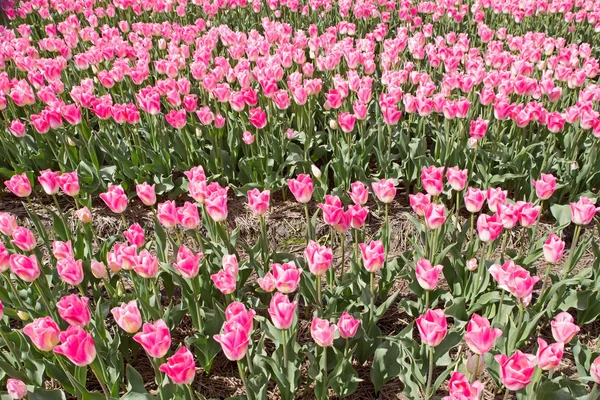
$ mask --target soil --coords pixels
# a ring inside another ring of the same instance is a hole
[[[279,192],[272,196],[271,209],[267,216],[267,224],[271,241],[271,248],[278,252],[301,254],[305,246],[304,208],[288,196],[285,201]],[[221,399],[244,394],[244,389],[237,371],[237,365],[220,354],[215,360],[210,375],[199,369],[193,385],[194,390],[209,399]],[[396,200],[390,205],[389,212],[392,229],[391,256],[411,249],[410,237],[415,234],[416,230],[406,214],[416,218],[404,196],[399,193]],[[357,389],[348,399],[407,399],[401,393],[403,386],[399,379],[393,379],[387,383],[376,394],[370,379],[371,361],[361,364],[354,360],[354,367],[361,380]],[[259,233],[259,222],[246,207],[246,199],[242,197],[229,197],[229,227],[240,227],[240,239],[251,245],[256,243]],[[99,199],[93,203],[93,226],[96,237],[101,241],[126,230],[120,217],[115,216]],[[385,336],[399,333],[412,319],[401,309],[393,305],[377,324]],[[148,208],[134,198],[124,214],[128,224],[137,222],[145,228],[147,237],[152,235],[152,214]],[[0,210],[11,213],[23,221],[27,216],[24,201],[5,192],[0,199]],[[142,350],[136,357],[136,368],[142,375],[150,392],[154,393],[156,389],[153,368]],[[366,224],[366,241],[376,234],[382,223],[377,204],[371,199],[367,205],[372,211]],[[579,336],[581,342],[591,348],[595,347],[600,330],[600,321],[583,326]],[[562,362],[555,372],[577,379],[577,374],[571,350],[566,350]],[[193,331],[190,319],[184,319],[178,328],[172,332],[174,348]],[[45,208],[55,209],[51,199],[44,196],[44,202],[40,197],[34,205],[44,224],[50,227],[51,221]],[[487,386],[483,399],[502,399],[503,392],[495,393],[495,387],[490,376],[485,371],[480,380]],[[521,248],[528,242],[518,230],[514,229],[509,236],[507,248]],[[400,297],[416,297],[408,288],[408,282],[398,278],[392,290],[400,290]],[[543,219],[538,226],[537,239],[548,235],[553,227]],[[552,337],[548,323],[542,323],[538,335],[551,343]],[[316,229],[317,237],[329,236],[329,229],[319,217]],[[66,196],[59,196],[59,204],[64,211],[75,207],[73,200]],[[593,263],[594,257],[590,248],[580,261],[578,268],[583,268]],[[314,399],[311,387],[302,387],[297,399]],[[302,334],[308,338],[309,332],[308,321],[301,321],[300,342]],[[271,385],[268,399],[279,399],[276,387]],[[335,248],[334,260],[341,260],[339,242]],[[537,267],[539,276],[543,276],[545,267],[541,261]],[[92,378],[89,383],[89,389],[101,389]],[[347,258],[351,257],[352,247],[347,245]],[[447,394],[442,386],[437,394],[443,396]],[[566,232],[567,249],[570,244],[569,232]],[[317,211],[316,204],[310,204],[311,212]],[[354,239],[347,234],[346,243],[351,243]],[[183,197],[176,202],[181,205],[187,198]],[[71,220],[71,228],[75,229],[76,221]],[[338,399],[332,391],[330,398]],[[49,387],[54,386],[52,381],[47,383]],[[535,288],[539,291],[541,282]]]

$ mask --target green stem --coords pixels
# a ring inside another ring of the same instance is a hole
[[[251,397],[251,393],[248,387],[245,372],[243,368],[242,362],[238,360],[238,362],[237,360],[239,374],[243,384],[246,390],[247,395],[250,400]]]
[[[374,306],[374,277],[375,273],[371,271],[370,276],[370,284],[369,282],[370,290],[370,312],[369,321],[373,322]]]
[[[268,270],[269,254],[270,250],[269,248],[268,237],[264,215],[259,217],[260,222],[261,232],[261,243],[263,263],[264,267],[263,268],[264,273]]]
[[[149,354],[148,357],[153,367],[156,377],[156,382],[158,387],[159,397],[162,400],[167,400],[164,396],[163,389],[163,378],[158,365],[156,361]]]
[[[345,272],[345,238],[343,233],[340,234],[341,248],[341,270],[340,281],[344,278]]]
[[[385,203],[385,241],[384,239],[385,247],[385,261],[384,266],[388,267],[387,266],[387,264],[389,249],[389,243],[390,239],[389,230],[389,222],[388,207],[388,203]]]
[[[508,234],[509,230],[505,230],[503,236],[501,247],[500,258],[500,262],[503,263],[505,258],[504,259],[505,250],[507,242]]]
[[[249,352],[246,353],[246,358],[248,366],[249,372],[252,376],[253,372],[254,374],[253,369],[253,364],[252,364]]]
[[[110,400],[111,398],[110,393],[107,388],[106,385],[101,378],[94,368],[90,366],[90,368],[96,377],[101,387],[103,392],[106,399],[106,400]]]
[[[580,235],[581,231],[581,225],[577,225],[575,229],[573,240],[569,251],[569,256],[563,270],[563,274],[562,278],[565,279],[570,271],[571,271],[572,267],[571,265],[573,260],[574,255]]]
[[[288,358],[287,351],[287,329],[282,329],[281,333],[282,335],[282,344],[284,368],[284,375],[286,370],[287,371]]]
[[[548,284],[548,280],[552,264],[548,263],[543,280],[542,288],[541,289],[539,293],[539,295],[538,302],[542,301],[544,294]]]
[[[312,238],[312,232],[310,215],[309,214],[308,203],[304,203],[305,214],[307,226],[307,244]]]
[[[475,370],[472,374],[470,378],[469,383],[472,384],[475,380],[479,371],[479,366],[481,354],[476,354],[475,361]]]
[[[26,309],[25,308],[19,295],[8,273],[6,275],[2,274],[2,275],[6,280],[13,293],[20,308],[20,310],[24,311]]]
[[[506,293],[505,290],[502,290],[502,292],[498,309],[498,315],[501,315],[501,313],[503,305],[505,294]]]
[[[328,398],[328,377],[327,356],[327,347],[323,347],[323,381],[325,398]]]
[[[431,346],[429,346],[429,366],[427,384],[426,388],[425,397],[426,399],[430,399],[434,393],[430,393],[431,389],[432,381],[433,377],[434,361],[434,348]]]
[[[427,290],[425,292],[425,310],[426,312],[429,307],[430,297],[430,292],[431,291]]]
[[[322,304],[321,295],[321,275],[317,275],[316,278],[316,301],[317,311],[320,316],[321,313]]]
[[[507,400],[509,397],[509,389],[507,388],[504,395],[503,400]]]
[[[17,364],[17,369],[20,370],[21,368],[21,364],[20,357],[17,357],[17,355],[15,352],[13,347],[3,330],[0,327],[0,336],[4,342],[8,350],[15,359],[15,360]]]

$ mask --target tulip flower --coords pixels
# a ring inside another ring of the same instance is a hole
[[[565,312],[560,312],[551,322],[551,328],[552,334],[554,338],[557,342],[562,342],[568,344],[573,338],[580,330],[579,326],[574,323],[574,319],[569,313]]]
[[[13,231],[12,238],[11,242],[24,252],[29,252],[35,249],[36,245],[37,245],[35,237],[33,233],[29,229],[19,226]]]
[[[467,327],[464,339],[471,351],[479,356],[484,354],[490,351],[496,339],[502,336],[502,330],[495,328],[491,328],[490,323],[486,318],[482,317],[477,314],[473,314],[467,326]]]
[[[274,277],[271,272],[267,272],[262,278],[258,278],[257,281],[258,284],[261,289],[266,292],[271,292],[275,290],[276,288],[276,282]]]
[[[136,193],[138,197],[142,202],[144,204],[148,206],[152,206],[156,203],[155,184],[150,185],[145,182],[144,183],[136,185]]]
[[[244,304],[236,301],[234,301],[226,308],[225,315],[226,321],[231,322],[236,322],[240,324],[246,331],[249,336],[253,329],[253,324],[256,313],[254,310],[247,310]]]
[[[49,317],[37,318],[32,322],[26,325],[23,330],[23,333],[28,336],[34,345],[40,350],[44,352],[48,352],[53,350],[55,346],[59,344],[60,338],[59,340],[60,329],[54,320]]]
[[[442,271],[443,267],[442,265],[433,266],[430,261],[422,257],[415,265],[415,272],[417,280],[419,284],[426,292],[425,310],[429,305],[429,291],[433,290],[437,286],[440,272]]]
[[[410,204],[414,212],[418,215],[422,217],[425,215],[425,210],[431,203],[431,195],[429,194],[417,193],[416,195],[410,194],[409,199]]]
[[[68,258],[59,259],[56,264],[57,273],[62,280],[68,284],[74,286],[79,286],[83,282],[84,274],[83,269],[82,260],[76,260],[70,257]]]
[[[353,202],[357,205],[365,205],[368,200],[368,189],[361,181],[357,181],[351,184],[351,189],[348,193]]]
[[[59,192],[59,187],[58,178],[61,172],[55,172],[49,169],[40,172],[38,177],[38,181],[42,187],[45,193],[49,195],[54,195]]]
[[[443,188],[443,179],[444,167],[439,167],[431,166],[426,168],[422,168],[421,173],[421,183],[425,191],[432,196],[438,196],[442,192]]]
[[[70,258],[74,258],[74,253],[73,253],[71,241],[70,240],[66,242],[58,241],[54,241],[52,244],[52,252],[55,258],[58,260]]]
[[[24,281],[28,282],[32,282],[36,280],[39,276],[41,272],[38,265],[36,256],[32,254],[28,257],[20,254],[11,254],[9,260],[11,272]]]
[[[140,312],[137,306],[137,300],[133,300],[128,303],[123,303],[118,307],[111,308],[111,312],[118,326],[126,332],[132,334],[138,332],[142,325],[142,317]]]
[[[310,218],[308,207],[308,202],[311,200],[313,192],[313,185],[312,178],[307,174],[300,174],[297,178],[293,179],[289,179],[287,180],[289,190],[291,191],[295,198],[299,203],[304,204],[306,222],[307,224],[307,242],[313,238],[312,231],[312,224]]]
[[[335,324],[331,324],[326,320],[318,318],[313,318],[311,325],[311,336],[317,345],[321,347],[327,347],[332,345],[334,340],[338,334],[338,328]]]
[[[442,398],[445,400],[463,399],[467,400],[472,399],[479,399],[484,390],[484,385],[477,381],[470,383],[466,375],[465,375],[457,371],[452,374],[448,384],[448,388],[450,396]]]
[[[248,349],[250,339],[248,334],[243,326],[236,322],[232,321],[233,322],[226,322],[223,326],[222,333],[214,336],[214,340],[220,344],[226,357],[232,361],[238,361],[244,358]]]
[[[28,197],[31,193],[32,190],[30,181],[25,172],[22,174],[16,174],[12,176],[10,180],[4,182],[6,187],[15,195],[19,197]]]
[[[220,270],[217,274],[212,274],[210,277],[214,284],[217,289],[226,295],[233,293],[237,287],[236,277],[230,273],[224,270]]]
[[[273,276],[275,280],[277,290],[282,293],[287,294],[294,292],[297,288],[301,277],[302,268],[296,268],[295,263],[292,261],[286,263],[280,264],[276,263],[272,265],[272,270]]]
[[[24,382],[18,379],[9,378],[6,385],[7,393],[11,399],[22,399],[28,394],[28,390]]]
[[[338,330],[342,338],[347,339],[351,338],[355,335],[357,331],[361,321],[355,318],[346,312],[343,312],[337,324]]]
[[[416,323],[421,339],[422,343],[426,344],[429,348],[429,365],[427,383],[425,394],[425,398],[429,398],[433,375],[434,348],[440,344],[447,334],[447,321],[443,310],[439,309],[433,310],[429,309],[425,314],[417,318]]]
[[[165,356],[169,350],[171,343],[171,335],[169,329],[166,324],[161,318],[152,324],[150,323],[145,323],[141,332],[133,336],[133,339],[141,345],[148,354],[151,357],[159,359]]]
[[[78,195],[80,191],[80,187],[78,179],[77,170],[72,172],[66,172],[61,174],[58,179],[59,186],[62,191],[69,196],[74,197]]]
[[[181,347],[174,355],[168,358],[166,363],[162,364],[159,368],[161,372],[165,373],[175,384],[184,385],[189,385],[194,381],[196,367],[193,355],[187,347]]]
[[[508,391],[517,391],[522,389],[531,383],[531,379],[535,369],[536,363],[536,357],[531,354],[525,354],[518,350],[509,358],[505,355],[501,354],[494,357],[500,366],[500,379]]]
[[[556,189],[556,177],[550,174],[543,174],[542,172],[540,179],[536,181],[537,180],[532,180],[531,184],[535,187],[537,197],[543,200],[547,200],[552,196]]]
[[[536,355],[537,361],[538,366],[543,370],[551,370],[557,367],[562,359],[563,355],[564,347],[564,343],[562,342],[555,343],[548,345],[543,339],[539,338],[537,340],[538,346],[538,350]]]
[[[9,237],[13,235],[14,231],[18,226],[15,217],[5,212],[0,212],[0,233],[1,233]]]
[[[88,307],[89,298],[85,297],[79,297],[78,295],[72,294],[61,298],[57,303],[58,312],[61,318],[70,325],[83,327],[88,325],[91,319],[90,313]]]
[[[96,359],[96,349],[92,336],[79,326],[71,326],[65,331],[59,334],[61,344],[53,348],[54,353],[62,355],[66,357],[74,364],[81,367],[91,364]]]

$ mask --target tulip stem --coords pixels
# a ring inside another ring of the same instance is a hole
[[[189,385],[185,385],[186,391],[187,392],[189,396],[189,400],[194,400],[195,398],[194,392],[192,388],[191,384]]]
[[[323,383],[324,387],[323,389],[325,396],[326,400],[328,397],[328,379],[327,358],[327,347],[323,347]]]
[[[159,397],[161,400],[165,400],[165,398],[163,392],[163,379],[160,370],[156,361],[148,354],[148,357],[154,369],[154,370],[156,377],[156,382],[158,387]]]
[[[459,221],[459,213],[460,207],[459,209],[460,203],[460,191],[457,191],[456,194],[456,201],[455,208],[456,206],[455,214],[457,223],[457,227],[459,227],[460,226]]]
[[[240,360],[237,361],[239,374],[243,384],[246,390],[247,395],[250,400],[251,397],[251,393],[248,387],[247,382],[246,376],[244,371],[243,366]]]
[[[430,292],[431,291],[427,290],[425,292],[425,307],[424,309],[426,312],[429,306],[430,298]]]
[[[388,256],[389,250],[389,243],[390,239],[389,230],[389,222],[388,207],[388,203],[385,203],[385,241],[384,239],[385,247],[385,261],[384,265],[387,267]]]
[[[475,369],[471,375],[469,382],[472,385],[475,380],[479,371],[479,366],[481,354],[476,354],[475,361]]]
[[[531,231],[530,242],[530,253],[533,249],[533,247],[535,243],[535,239],[537,228],[537,226],[542,216],[543,208],[544,204],[543,199],[540,204],[540,208],[538,216],[533,226]]]
[[[311,220],[310,218],[308,206],[308,203],[304,203],[305,214],[307,226],[307,244],[312,238]]]
[[[469,243],[471,243],[473,242],[474,226],[474,213],[471,213],[470,222],[470,230],[469,239]],[[469,244],[466,248],[470,248]],[[469,255],[471,250],[472,249],[469,249]]]
[[[321,312],[322,305],[321,296],[321,275],[317,275],[316,278],[316,299],[317,311],[320,316]]]
[[[374,311],[374,277],[375,273],[371,271],[370,276],[370,284],[369,282],[370,290],[370,308],[369,306],[370,312],[369,321],[371,321],[372,323]]]
[[[429,230],[426,222],[425,225],[425,233],[424,252],[424,257],[427,258],[429,257],[428,252],[428,244]]]
[[[588,398],[588,400],[596,400],[597,384],[598,383],[594,383],[594,384],[591,390],[590,394]]]
[[[249,352],[247,352],[246,355],[246,359],[248,364],[248,368],[250,375],[253,375],[253,364],[252,364]]]
[[[287,353],[287,329],[282,329],[281,333],[282,337],[282,347],[283,353],[284,371],[287,371],[288,358]]]
[[[124,213],[122,213],[120,214],[123,224],[123,225],[126,230],[127,226],[127,222],[126,219],[124,215]]]
[[[507,242],[508,236],[508,230],[505,230],[503,235],[501,247],[500,258],[500,262],[503,263],[504,263],[505,258],[504,256]]]
[[[569,252],[569,256],[564,266],[562,279],[565,279],[572,268],[571,264],[573,260],[574,254],[576,250],[577,245],[581,231],[581,225],[577,225],[575,229],[574,235],[571,246]]]
[[[264,216],[259,216],[261,231],[261,243],[263,263],[264,264],[263,271],[266,272],[268,271],[269,254],[270,250],[269,248],[268,237],[265,220]]]
[[[503,305],[505,294],[506,293],[505,290],[502,290],[502,292],[499,305],[497,314],[500,315],[501,315],[501,313]]]
[[[429,347],[429,366],[427,384],[426,388],[425,397],[426,399],[430,399],[434,393],[430,393],[432,383],[434,364],[434,347],[430,346]]]
[[[106,399],[106,400],[110,400],[111,397],[106,385],[103,381],[100,376],[92,366],[90,364],[90,368],[98,381],[101,387],[103,392]]]
[[[524,306],[523,299],[520,298],[518,299],[519,303],[519,314],[517,326],[517,334],[519,334],[520,333],[523,321],[524,313]]]
[[[504,395],[503,400],[507,400],[509,397],[509,389],[507,388]]]
[[[64,363],[62,359],[57,355],[55,353],[55,358],[63,370],[69,381],[73,387],[73,391],[77,394],[77,398],[81,398],[79,393],[80,393],[75,382],[76,380],[72,375],[68,368]]]
[[[359,260],[358,243],[359,245],[358,229],[354,229],[354,244],[353,248],[354,252],[354,259],[357,265],[359,265],[360,261]]]
[[[340,281],[343,280],[345,273],[345,238],[343,233],[340,234],[341,250],[341,270]]]
[[[539,293],[538,302],[542,301],[543,297],[544,294],[548,284],[548,280],[552,264],[548,263],[543,280],[542,288],[541,289]]]

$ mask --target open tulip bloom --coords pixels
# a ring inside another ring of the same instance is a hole
[[[600,382],[599,344],[594,327],[600,317],[597,226],[600,207],[600,56],[600,1],[473,0],[384,2],[371,0],[134,1],[2,0],[0,50],[0,187],[0,398],[198,399],[220,397],[214,382],[230,382],[232,396],[261,399],[377,397],[392,390],[409,399],[477,400],[499,394],[525,399],[552,395],[595,400]]]

